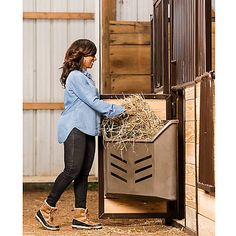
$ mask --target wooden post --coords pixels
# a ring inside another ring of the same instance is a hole
[[[102,81],[101,79],[102,85],[102,92],[103,94],[107,94],[111,92],[111,83],[110,76],[109,59],[109,55],[110,37],[109,30],[110,20],[115,20],[116,18],[116,2],[115,0],[109,1],[111,0],[102,0]]]

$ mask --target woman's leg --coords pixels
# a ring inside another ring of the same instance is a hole
[[[84,158],[86,150],[86,134],[82,133],[82,132],[75,128],[74,128],[69,135],[67,139],[64,144],[64,159],[65,167],[63,171],[57,178],[54,183],[53,187],[46,201],[50,206],[55,207],[57,202],[61,196],[62,194],[68,186],[79,174],[83,165]]]
[[[75,208],[86,208],[87,191],[88,183],[88,176],[92,166],[94,160],[95,148],[95,137],[93,136],[86,135],[86,142],[85,155],[81,170],[78,176],[75,178],[74,183],[75,204]]]
[[[87,134],[86,144],[86,148],[84,161],[80,174],[76,178],[74,181],[75,204],[74,218],[72,221],[72,228],[85,229],[101,229],[102,227],[101,223],[96,223],[90,220],[88,214],[88,210],[86,206],[87,190],[88,180],[88,176],[92,166],[94,158],[95,150],[95,137],[89,136]]]

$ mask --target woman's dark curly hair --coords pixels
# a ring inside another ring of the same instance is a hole
[[[63,66],[59,69],[62,69],[62,73],[60,79],[61,85],[65,88],[66,81],[68,76],[70,72],[74,70],[79,70],[80,72],[83,68],[83,60],[85,56],[95,56],[97,49],[94,43],[91,41],[87,39],[80,39],[75,41],[74,41],[68,49],[65,55],[65,60],[64,58]]]

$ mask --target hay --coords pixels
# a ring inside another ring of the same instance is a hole
[[[141,95],[132,95],[128,97],[123,99],[122,100],[121,105],[125,107],[125,113],[118,117],[112,118],[103,118],[101,129],[104,140],[108,140],[112,142],[114,147],[119,150],[127,150],[127,146],[130,142],[134,144],[137,141],[145,141],[147,142],[153,139],[153,138],[163,126],[164,122],[151,110],[148,104],[145,100]]]

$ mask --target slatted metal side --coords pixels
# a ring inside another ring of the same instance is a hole
[[[88,38],[96,43],[98,37],[96,28],[98,23],[94,20],[77,20],[31,19],[24,19],[23,24],[23,102],[63,102],[63,95],[64,91],[61,86],[59,80],[61,71],[59,68],[62,64],[66,50],[73,41],[80,38]],[[24,110],[23,121],[23,174],[26,176],[53,176],[58,174],[63,168],[63,145],[57,144],[56,131],[56,123],[62,110]],[[76,1],[70,0],[53,0],[49,1],[31,0],[23,0],[23,12],[90,12],[95,13],[97,3],[93,0],[89,1],[83,0]],[[95,63],[94,67],[91,72],[98,86],[98,70],[99,64]],[[95,170],[94,167],[90,174],[94,174]]]
[[[150,19],[150,14],[152,14],[152,8],[153,0],[116,0],[116,20],[119,21],[149,21]]]
[[[196,11],[195,0],[171,0],[170,3],[171,3],[172,21],[172,32],[173,44],[171,48],[171,61],[176,61],[176,72],[175,77],[176,84],[181,84],[195,80],[195,34],[196,24],[195,20],[196,16]]]

